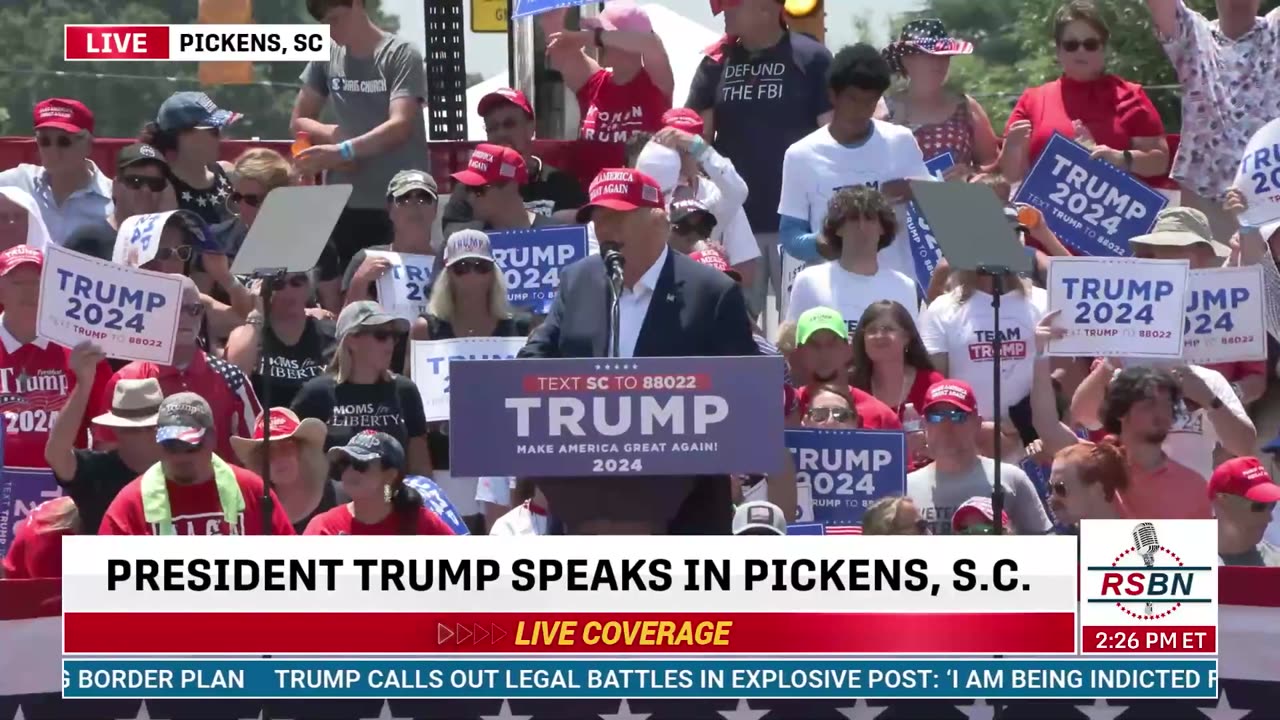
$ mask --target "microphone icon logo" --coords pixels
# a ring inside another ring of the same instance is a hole
[[[1154,566],[1154,557],[1156,552],[1160,547],[1155,528],[1152,523],[1144,522],[1135,526],[1132,532],[1134,548],[1142,558],[1145,567],[1150,568]],[[1152,603],[1145,603],[1145,615],[1154,615],[1154,608]]]

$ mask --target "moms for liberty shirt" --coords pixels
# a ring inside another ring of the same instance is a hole
[[[386,432],[406,447],[409,438],[426,436],[427,424],[420,394],[413,382],[404,376],[394,375],[390,379],[370,384],[338,383],[334,376],[326,374],[307,382],[299,391],[291,407],[300,419],[315,418],[327,423],[325,449],[346,445],[354,435],[365,430]]]
[[[782,185],[777,214],[807,220],[811,231],[816,233],[821,231],[831,197],[840,189],[861,185],[880,188],[883,183],[901,179],[930,177],[922,153],[912,132],[904,127],[872,119],[872,131],[866,139],[856,144],[844,145],[837,142],[826,125],[813,132],[787,149],[782,166]],[[892,245],[880,252],[881,265],[914,278],[914,268],[907,238],[905,204],[894,205],[898,221],[898,232]]]

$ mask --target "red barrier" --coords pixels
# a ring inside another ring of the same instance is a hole
[[[539,140],[535,142],[535,153],[549,164],[572,174],[586,187],[601,168],[622,166],[625,155],[624,145],[574,140],[568,141]],[[451,192],[453,184],[450,175],[464,168],[476,143],[447,141],[429,143],[430,166],[443,193]],[[21,163],[39,163],[38,148],[31,137],[2,137],[0,141],[0,169],[10,168]],[[135,140],[115,138],[97,138],[90,158],[108,175],[114,174],[115,158],[120,149]],[[291,141],[264,141],[228,140],[221,143],[221,159],[231,161],[245,150],[257,147],[268,147],[289,156]]]

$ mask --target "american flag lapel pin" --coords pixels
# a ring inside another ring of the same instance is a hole
[[[666,301],[669,302],[675,302],[676,298],[675,294],[673,293],[668,293],[666,296]]]

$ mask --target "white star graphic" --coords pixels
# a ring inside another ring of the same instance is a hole
[[[721,716],[726,720],[759,720],[769,713],[769,710],[751,710],[746,699],[740,699],[735,710],[731,711],[718,711]]]
[[[1233,709],[1230,705],[1226,692],[1220,689],[1218,703],[1214,708],[1199,708],[1200,712],[1210,720],[1239,720],[1251,712],[1250,710]]]
[[[14,715],[12,720],[26,720],[24,713],[21,706],[19,706],[15,715]]]
[[[1127,710],[1127,706],[1121,705],[1108,705],[1105,699],[1095,699],[1092,705],[1075,705],[1075,708],[1091,720],[1113,720]]]
[[[205,207],[208,203],[207,202],[207,198],[202,195],[195,200],[201,207]]]
[[[369,720],[413,720],[410,718],[400,718],[392,716],[388,701],[384,699],[384,703],[377,717],[368,719]]]
[[[843,708],[836,708],[836,710],[848,720],[875,720],[888,709],[886,707],[872,708],[867,703],[865,699],[858,699],[853,707]]]
[[[193,197],[192,193],[189,191],[183,191],[181,196],[183,201],[190,202]]]
[[[220,199],[224,199],[228,196],[229,192],[227,187],[223,186],[218,189],[217,196]]]
[[[265,711],[260,709],[259,713],[253,718],[250,718],[246,720],[263,720]],[[283,718],[276,718],[274,716],[272,720],[286,720]],[[245,720],[244,718],[240,720]]]
[[[145,700],[142,702],[137,714],[132,719],[128,718],[120,719],[123,720],[152,720]]]
[[[628,700],[622,698],[617,714],[599,714],[600,720],[647,720],[651,714],[647,713],[632,713],[629,704]]]
[[[512,714],[509,705],[509,701],[504,698],[498,715],[492,716],[481,716],[480,720],[532,720],[532,716],[521,716]]]
[[[995,714],[995,708],[987,703],[985,699],[977,699],[973,705],[960,705],[956,706],[958,710],[966,715],[969,720],[994,720]]]

